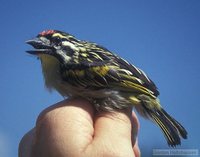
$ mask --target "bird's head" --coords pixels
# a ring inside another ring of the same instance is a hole
[[[41,56],[45,57],[52,56],[57,58],[60,62],[64,62],[65,63],[71,60],[72,58],[77,56],[79,52],[77,45],[79,42],[80,41],[73,36],[67,33],[55,30],[47,30],[38,34],[36,38],[26,41],[27,44],[29,44],[34,47],[34,50],[32,50],[26,51],[30,54],[36,55],[40,57]]]

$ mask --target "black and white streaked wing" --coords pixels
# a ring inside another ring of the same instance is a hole
[[[140,69],[129,63],[125,60],[119,57],[111,52],[107,49],[102,46],[96,44],[94,49],[92,50],[101,57],[104,62],[109,62],[109,64],[114,65],[113,74],[115,70],[115,72],[120,76],[121,80],[124,80],[123,76],[124,78],[126,75],[126,79],[129,78],[129,81],[133,81],[133,82],[143,86],[153,92],[153,95],[157,97],[159,94],[159,92],[154,82]]]
[[[150,90],[155,94],[152,95],[158,96],[159,94],[159,92],[154,82],[140,69],[136,67],[132,64],[129,63],[125,60],[121,58],[117,57],[116,60],[116,61],[119,65],[121,69],[126,69],[128,71],[127,74],[128,75],[129,75],[138,79],[139,80],[140,80],[141,85]]]
[[[91,88],[95,89],[108,88],[130,92],[140,92],[151,95],[157,96],[158,92],[156,87],[154,83],[148,78],[144,72],[115,55],[108,50],[100,46],[92,44],[92,47],[90,44],[89,48],[82,52],[83,57],[79,56],[80,61],[79,64],[72,64],[62,68],[62,73],[63,79],[69,82],[74,85],[86,88]],[[92,62],[88,59],[92,58]],[[87,57],[83,56],[87,54]]]

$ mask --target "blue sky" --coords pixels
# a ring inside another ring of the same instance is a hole
[[[55,1],[49,0],[39,1],[17,0],[19,1],[1,0],[0,11],[1,22],[0,41],[1,60],[0,65],[1,69],[0,80],[0,96],[1,100],[0,107],[0,156],[9,157],[16,156],[18,144],[23,134],[33,127],[38,114],[45,108],[63,99],[56,92],[48,93],[44,87],[39,60],[26,54],[24,51],[31,48],[25,44],[26,40],[35,36],[44,29],[56,29],[65,31],[74,35],[78,38],[96,42],[106,47],[144,70],[158,86],[161,94],[159,97],[165,109],[173,116],[185,126],[189,134],[188,140],[184,140],[179,148],[196,149],[200,148],[199,136],[200,128],[200,106],[199,102],[200,94],[200,60],[200,0],[143,0],[139,1],[129,0],[120,1],[114,0],[108,0],[94,1],[90,0],[80,1],[65,0]],[[152,155],[152,149],[159,148],[168,148],[165,140],[159,128],[149,121],[145,120],[140,117],[140,123],[139,142],[143,155],[147,154]]]

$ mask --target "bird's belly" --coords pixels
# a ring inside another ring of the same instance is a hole
[[[88,100],[94,105],[97,110],[106,110],[121,109],[128,107],[130,103],[128,97],[124,96],[118,91],[107,89],[98,89],[100,90],[95,89],[83,88],[74,86],[65,82],[60,84],[59,85],[54,87],[62,96],[67,97],[80,97]]]

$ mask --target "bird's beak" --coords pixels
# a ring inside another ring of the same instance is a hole
[[[26,42],[26,43],[34,47],[35,48],[34,50],[30,50],[26,51],[27,53],[35,55],[42,54],[50,54],[51,50],[52,52],[52,47],[48,44],[43,41],[39,38],[38,37],[27,41]]]

